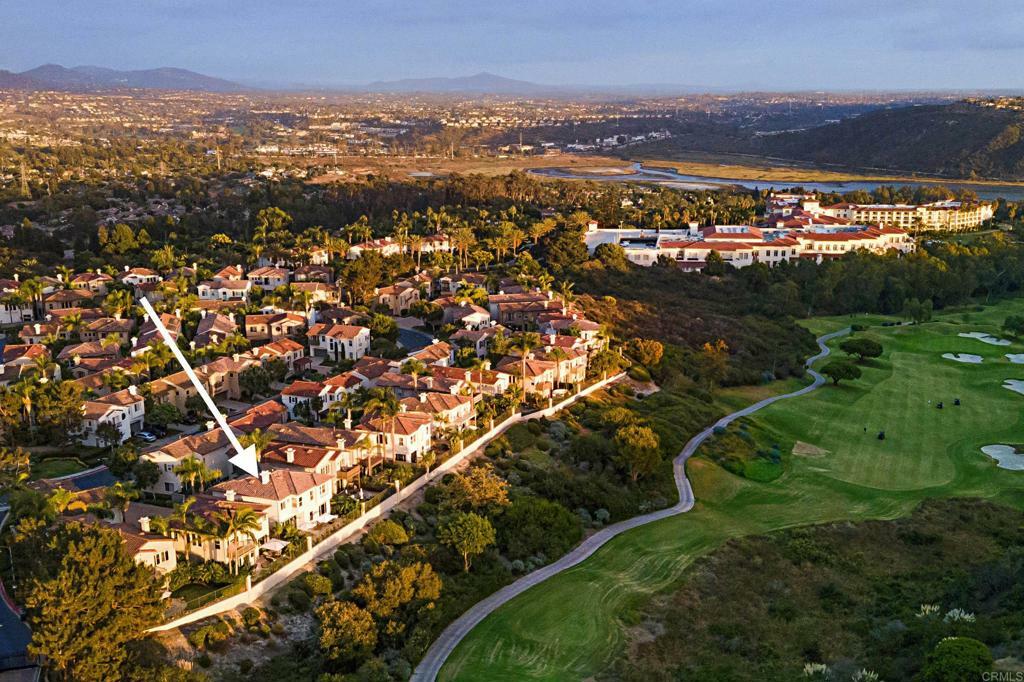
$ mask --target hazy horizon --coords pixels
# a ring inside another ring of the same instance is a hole
[[[768,5],[741,0],[709,2],[653,0],[641,6],[608,0],[504,3],[426,0],[416,3],[374,0],[347,6],[321,0],[286,3],[257,0],[241,8],[229,2],[99,0],[83,6],[41,0],[10,13],[0,31],[5,48],[1,67],[19,72],[47,63],[138,69],[173,66],[251,85],[331,87],[358,85],[380,80],[464,76],[483,71],[550,86],[622,87],[643,84],[681,85],[734,90],[980,90],[1024,88],[1024,74],[1012,67],[1024,54],[1024,11],[1017,3],[1001,0],[974,3],[970,8],[950,0],[911,0],[896,7],[881,0],[866,0],[854,6],[781,2]]]

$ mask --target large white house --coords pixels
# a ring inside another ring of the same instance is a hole
[[[352,325],[319,323],[312,326],[307,333],[310,345],[311,354],[337,361],[342,359],[357,360],[367,354],[370,348],[370,330],[365,327]]]
[[[142,429],[145,415],[145,400],[138,392],[136,386],[130,386],[126,389],[84,402],[81,441],[88,446],[104,446],[109,444],[105,439],[101,430],[103,426],[108,425],[114,428],[117,434],[117,444],[125,442]]]
[[[217,279],[210,281],[201,282],[197,287],[198,296],[200,300],[216,300],[220,301],[231,300],[244,301],[248,299],[248,295],[252,287],[252,282],[248,280]]]

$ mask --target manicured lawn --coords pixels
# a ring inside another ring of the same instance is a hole
[[[33,480],[58,477],[64,476],[85,470],[89,467],[83,462],[77,458],[71,457],[51,457],[46,459],[32,461],[31,475]]]
[[[687,468],[698,501],[693,511],[633,530],[615,539],[582,564],[526,592],[483,621],[457,648],[440,674],[443,680],[583,679],[600,672],[623,651],[627,629],[637,621],[642,606],[654,595],[676,586],[692,560],[734,536],[760,533],[785,527],[843,519],[890,518],[905,515],[926,497],[977,496],[1024,508],[1024,473],[999,469],[978,450],[984,444],[1020,442],[1024,397],[1001,387],[1004,378],[1024,379],[1024,365],[1012,365],[1003,356],[1007,353],[1024,353],[1024,343],[1001,347],[957,336],[959,332],[983,331],[997,335],[1006,315],[1024,313],[1024,299],[977,311],[957,311],[920,326],[874,327],[864,334],[883,342],[884,356],[864,366],[862,379],[837,387],[827,386],[804,397],[778,402],[751,418],[756,426],[775,433],[787,453],[798,439],[829,452],[820,456],[787,457],[788,471],[766,484],[740,478],[697,456]],[[893,317],[817,318],[806,325],[818,335],[854,323],[876,323]],[[978,354],[985,359],[981,365],[960,364],[940,357],[946,352]],[[883,428],[888,438],[880,442],[876,436]]]

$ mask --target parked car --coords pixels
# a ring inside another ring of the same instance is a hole
[[[157,436],[150,432],[146,431],[142,431],[138,433],[135,436],[144,442],[148,443],[152,443],[157,440]]]

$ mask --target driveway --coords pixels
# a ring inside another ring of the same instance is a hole
[[[16,608],[7,596],[2,584],[0,584],[0,671],[10,670],[30,667],[26,650],[31,638],[31,633],[29,629],[21,620]]]
[[[680,500],[671,507],[621,521],[600,530],[558,560],[524,576],[479,602],[448,626],[434,642],[411,676],[413,682],[434,681],[448,656],[473,628],[497,608],[536,585],[584,561],[612,538],[633,528],[689,511],[694,505],[693,491],[685,471],[686,462],[704,441],[713,434],[716,428],[726,426],[737,419],[751,414],[777,401],[804,395],[819,388],[825,381],[822,375],[810,368],[813,363],[831,354],[826,342],[851,331],[847,328],[818,338],[819,353],[807,360],[805,365],[813,379],[811,384],[791,393],[770,397],[725,416],[690,439],[673,461],[675,481]]]

